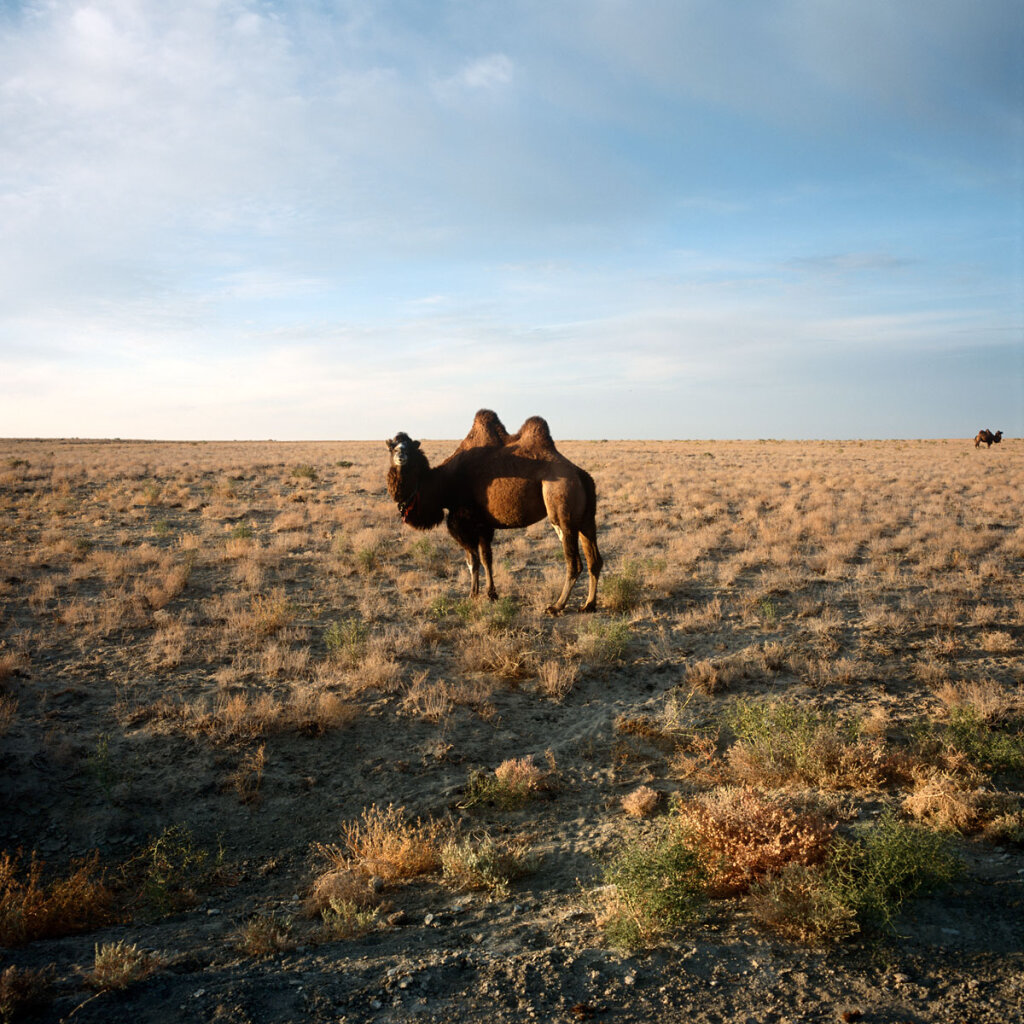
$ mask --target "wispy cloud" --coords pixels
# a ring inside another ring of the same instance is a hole
[[[812,354],[894,352],[942,351],[1020,328],[1019,192],[1024,141],[1018,55],[1023,9],[1007,0],[837,4],[790,0],[771,5],[671,4],[568,3],[290,4],[244,0],[50,0],[0,8],[0,432],[254,437],[394,431],[388,403],[453,430],[487,394],[533,413],[548,401],[604,435],[657,432],[673,415],[700,426],[759,375],[785,374],[811,398],[823,388],[804,374]],[[776,415],[776,403],[743,395],[750,417]],[[599,423],[592,409],[605,405],[618,426]]]

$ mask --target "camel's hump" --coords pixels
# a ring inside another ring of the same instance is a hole
[[[481,409],[475,415],[472,427],[466,441],[472,440],[476,445],[493,445],[507,443],[509,435],[501,420],[494,411],[487,409]]]
[[[524,422],[516,437],[520,446],[527,449],[554,450],[554,444],[547,421],[539,416],[532,416]]]

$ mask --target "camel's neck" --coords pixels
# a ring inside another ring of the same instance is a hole
[[[444,516],[437,476],[437,470],[430,467],[425,458],[411,462],[402,468],[391,466],[388,473],[388,490],[398,507],[399,513],[406,524],[420,530],[430,529],[440,524]]]

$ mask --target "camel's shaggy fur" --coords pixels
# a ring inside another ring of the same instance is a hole
[[[592,477],[557,451],[545,419],[531,416],[515,435],[509,435],[497,415],[489,410],[479,410],[468,435],[442,464],[431,468],[418,443],[402,431],[386,443],[392,458],[387,477],[388,491],[397,504],[404,522],[417,529],[430,529],[440,524],[447,510],[447,529],[465,551],[471,574],[471,596],[478,596],[480,564],[485,568],[488,598],[497,598],[493,578],[491,545],[495,529],[524,528],[547,517],[562,541],[567,573],[560,595],[548,610],[554,614],[563,611],[573,586],[582,571],[580,544],[588,565],[589,589],[582,611],[594,611],[602,563],[596,539],[596,489]]]
[[[975,439],[975,447],[978,448],[983,443],[990,448],[992,444],[999,444],[1002,439],[1003,430],[999,430],[994,433],[986,429],[980,430]]]

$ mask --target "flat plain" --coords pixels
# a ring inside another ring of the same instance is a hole
[[[466,565],[444,528],[423,534],[404,527],[385,491],[384,442],[234,443],[0,440],[0,1020],[292,1022],[296,1021],[1001,1021],[1024,1015],[1024,441],[975,450],[972,440],[857,442],[564,441],[558,448],[596,478],[603,573],[595,615],[574,614],[586,591],[582,579],[564,616],[544,614],[564,575],[559,543],[545,523],[495,538],[496,602],[469,601]],[[448,455],[455,441],[423,441],[432,463]]]

